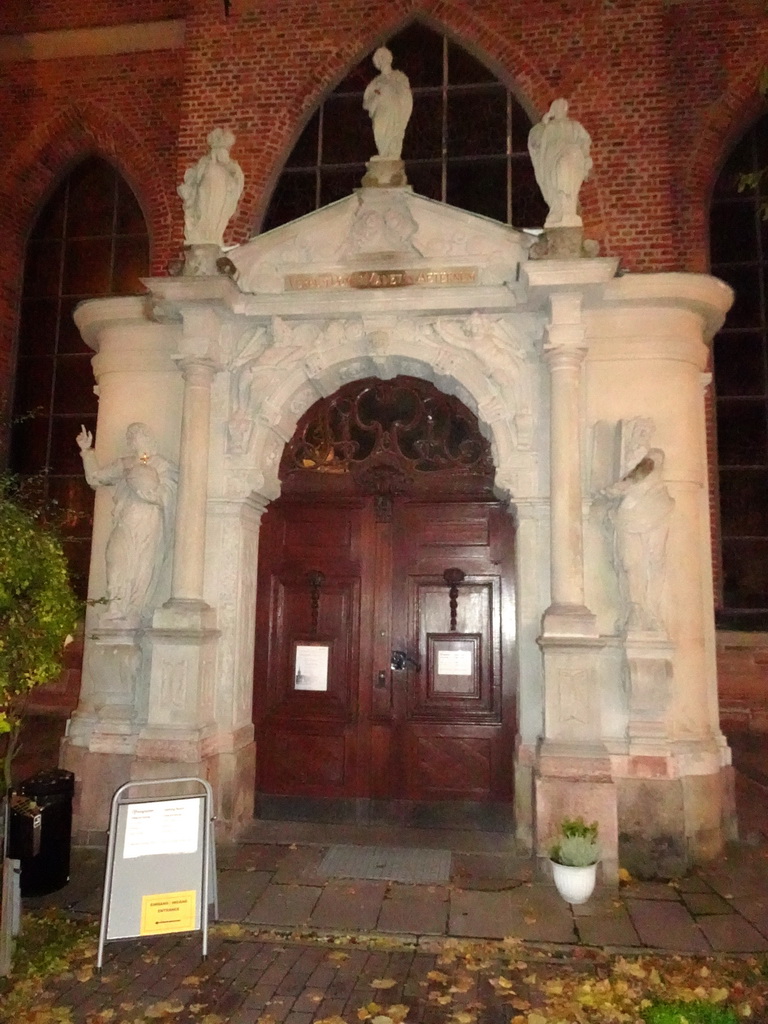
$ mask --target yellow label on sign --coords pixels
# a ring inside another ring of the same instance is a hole
[[[140,935],[151,935],[196,930],[196,890],[142,896]]]

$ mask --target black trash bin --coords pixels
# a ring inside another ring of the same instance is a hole
[[[74,792],[74,773],[65,770],[53,769],[40,772],[22,782],[18,787],[18,792],[36,802],[41,810],[41,818],[39,851],[36,855],[22,857],[20,882],[21,896],[36,896],[52,893],[66,885],[69,879],[72,823],[72,804]]]

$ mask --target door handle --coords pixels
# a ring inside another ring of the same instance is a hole
[[[409,656],[405,651],[399,650],[393,650],[391,653],[391,669],[397,671],[404,671],[409,665],[418,673],[421,667],[419,663]]]

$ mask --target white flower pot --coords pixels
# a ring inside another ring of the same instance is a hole
[[[554,881],[559,894],[570,904],[583,904],[588,900],[594,889],[596,882],[597,863],[581,867],[560,864],[551,860]]]

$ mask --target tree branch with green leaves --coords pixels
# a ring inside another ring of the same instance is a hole
[[[68,567],[59,538],[43,520],[42,514],[25,508],[8,481],[0,481],[0,732],[6,739],[0,790],[7,792],[12,786],[12,760],[17,750],[25,704],[31,690],[56,678],[61,671],[64,649],[75,628],[80,606],[70,584]]]

